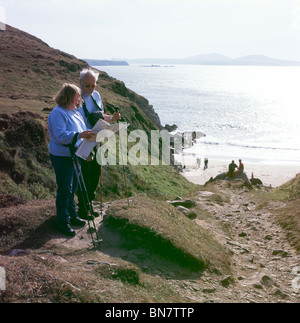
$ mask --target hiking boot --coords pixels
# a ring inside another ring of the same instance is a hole
[[[68,223],[67,225],[63,226],[59,226],[58,228],[59,232],[65,235],[70,237],[74,237],[76,233],[75,232],[70,226]]]
[[[74,218],[71,218],[70,223],[72,225],[79,227],[84,227],[86,224],[86,222],[78,217]]]
[[[91,215],[88,215],[88,213],[81,211],[83,210],[78,210],[77,215],[78,213],[78,218],[83,219],[81,220],[86,220],[90,221],[94,219],[95,218]]]

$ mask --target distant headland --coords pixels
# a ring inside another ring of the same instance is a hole
[[[91,66],[127,66],[129,65],[127,61],[120,60],[108,60],[90,59],[82,59],[86,62]]]
[[[195,65],[218,65],[241,66],[300,66],[300,62],[296,61],[284,60],[271,58],[267,56],[261,55],[250,55],[244,56],[237,58],[231,58],[227,56],[220,54],[213,53],[211,54],[203,54],[186,58],[147,58],[128,59],[127,62],[134,64],[144,63],[142,64],[172,64]]]
[[[161,64],[174,65],[172,64],[193,65],[217,65],[240,66],[300,66],[300,61],[296,61],[277,59],[262,55],[248,55],[236,58],[231,58],[227,56],[220,54],[214,53],[209,54],[203,54],[186,58],[142,58],[119,60],[114,59],[110,60],[86,59],[82,59],[92,66],[127,66],[130,64],[150,64],[151,68],[153,66],[157,67]]]

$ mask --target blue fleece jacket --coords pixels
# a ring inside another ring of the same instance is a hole
[[[48,125],[50,137],[49,151],[51,155],[58,156],[71,156],[70,153],[69,148],[64,145],[71,144],[74,137],[76,133],[80,133],[87,130],[85,123],[81,114],[77,109],[71,110],[64,108],[60,106],[56,106],[51,112],[48,118]],[[83,139],[79,139],[76,144],[77,147]]]

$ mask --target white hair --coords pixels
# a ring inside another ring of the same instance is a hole
[[[84,79],[85,75],[89,73],[90,74],[91,74],[95,77],[96,81],[98,80],[99,76],[100,73],[96,71],[94,71],[91,69],[86,68],[84,69],[80,72],[80,76],[79,78],[81,82]]]

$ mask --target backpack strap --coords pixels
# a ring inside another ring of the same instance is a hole
[[[88,118],[90,114],[90,113],[87,108],[86,105],[85,101],[83,99],[83,105],[82,105],[84,112],[86,118]],[[100,112],[101,111],[103,114],[103,110],[101,109],[93,96],[92,94],[91,97],[94,103]]]
[[[90,114],[88,110],[87,109],[85,101],[83,101],[83,105],[82,105],[84,113],[86,118],[88,118]]]
[[[103,113],[103,110],[101,108],[101,106],[100,108],[94,97],[93,96],[92,94],[91,96],[93,101],[99,110],[100,111]]]
[[[76,133],[73,138],[71,144],[66,145],[62,145],[69,148],[70,152],[72,158],[75,157],[75,153],[77,149],[75,146],[76,143],[78,139],[79,135],[79,133]]]

